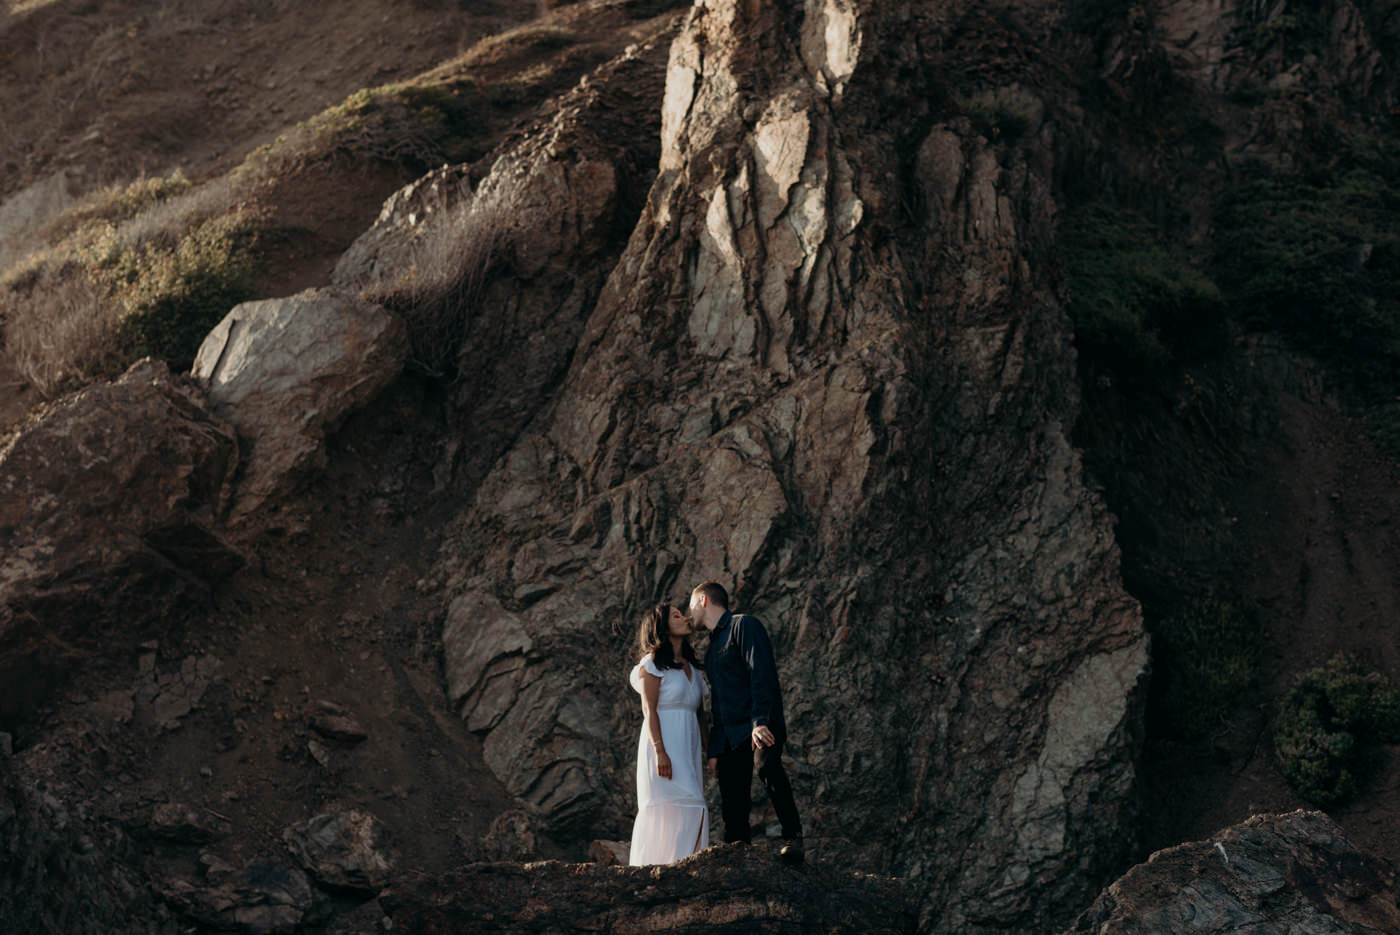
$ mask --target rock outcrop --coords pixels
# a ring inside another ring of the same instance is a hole
[[[1355,849],[1334,822],[1321,813],[1301,811],[1283,815],[1258,816],[1221,832],[1214,840],[1185,844],[1162,850],[1112,884],[1064,935],[1177,935],[1182,932],[1233,933],[1276,931],[1300,935],[1392,933],[1400,930],[1400,883],[1393,865]]]
[[[324,440],[354,411],[372,399],[400,374],[408,353],[404,324],[382,308],[335,290],[310,290],[288,298],[244,303],[234,308],[207,336],[196,355],[192,373],[205,389],[216,414],[232,423],[249,448],[233,506],[233,519],[244,517],[288,489],[308,472],[324,464]]]
[[[210,586],[238,569],[243,559],[218,532],[238,455],[233,431],[209,411],[197,390],[172,377],[162,363],[138,362],[117,381],[99,384],[45,406],[0,449],[0,718],[7,719],[43,699],[55,674],[96,654],[111,655],[121,636],[131,637],[205,599]]]
[[[638,935],[724,931],[890,935],[916,932],[917,915],[912,899],[900,882],[822,867],[784,868],[767,849],[736,845],[712,849],[665,867],[614,867],[546,861],[527,864],[481,863],[439,878],[404,881],[379,896],[379,902],[397,932],[551,933],[567,931],[606,931]]]
[[[402,312],[409,321],[415,365],[431,373],[451,376],[457,423],[470,428],[442,470],[470,491],[546,402],[568,366],[591,308],[626,241],[656,169],[659,113],[669,32],[630,49],[567,92],[539,122],[506,146],[474,189],[464,170],[445,166],[389,198],[376,224],[353,244],[336,267],[332,281]]]
[[[1148,648],[1136,603],[1122,591],[1110,520],[1066,435],[1077,408],[1073,354],[1051,259],[1056,121],[1036,93],[1014,92],[1039,106],[1020,145],[991,138],[970,121],[932,106],[973,55],[975,4],[879,5],[860,2],[708,2],[697,3],[672,47],[661,121],[660,172],[628,245],[591,312],[563,379],[490,470],[450,537],[437,572],[450,597],[443,634],[449,691],[501,782],[558,835],[620,838],[632,817],[630,739],[638,728],[637,703],[624,681],[635,623],[643,607],[716,576],[768,624],[778,649],[791,726],[789,754],[813,854],[911,878],[923,899],[925,931],[1047,930],[1083,907],[1131,851],[1132,780]],[[1054,10],[1024,17],[1047,44]]]

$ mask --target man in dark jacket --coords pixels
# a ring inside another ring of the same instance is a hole
[[[785,843],[780,852],[785,861],[799,863],[804,859],[800,819],[780,756],[787,732],[772,645],[763,624],[752,615],[730,613],[727,591],[713,580],[696,587],[689,602],[692,621],[710,631],[710,641],[704,662],[710,689],[712,716],[707,748],[708,764],[719,783],[726,842],[751,840],[750,816],[752,775],[755,767],[766,787],[778,817]]]

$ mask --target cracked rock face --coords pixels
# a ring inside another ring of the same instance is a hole
[[[1077,410],[1073,356],[1051,264],[1055,118],[1039,97],[1009,81],[1004,93],[1026,107],[1033,147],[988,142],[964,116],[929,119],[912,139],[910,113],[926,113],[942,69],[959,68],[962,4],[877,5],[853,0],[763,3],[698,2],[672,46],[660,108],[660,171],[632,235],[578,336],[565,375],[485,474],[444,549],[437,574],[450,590],[444,633],[448,690],[470,728],[484,736],[487,763],[525,807],[557,835],[620,838],[631,825],[637,702],[625,681],[640,612],[713,576],[767,623],[777,648],[791,731],[788,754],[812,854],[911,877],[923,899],[925,931],[1045,930],[1074,916],[1131,849],[1133,764],[1148,651],[1137,605],[1121,588],[1110,520],[1066,435]]]
[[[1257,816],[1221,832],[1215,840],[1188,843],[1160,851],[1113,883],[1064,935],[1170,935],[1182,932],[1220,933],[1285,931],[1294,935],[1331,935],[1335,933],[1386,933],[1400,930],[1400,887],[1393,865],[1358,851],[1332,820],[1322,813],[1300,811],[1287,814]]]

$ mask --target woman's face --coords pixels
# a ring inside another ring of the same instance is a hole
[[[693,631],[693,624],[689,617],[678,608],[673,606],[670,610],[668,625],[670,636],[689,636]]]

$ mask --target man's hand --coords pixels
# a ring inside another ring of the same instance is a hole
[[[718,775],[717,758],[712,757],[707,760],[707,765],[711,775],[717,779]]]
[[[775,744],[775,737],[767,726],[762,725],[753,728],[751,739],[753,749],[758,750]]]
[[[672,763],[667,753],[663,750],[658,750],[656,755],[657,757],[657,772],[660,777],[668,780],[672,778]]]

